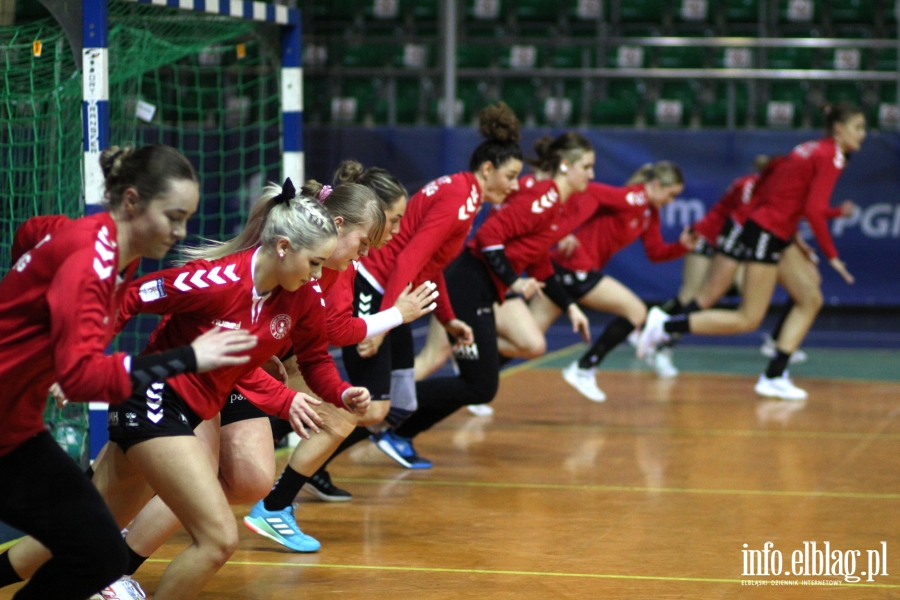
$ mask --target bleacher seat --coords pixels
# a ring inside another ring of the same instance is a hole
[[[716,83],[713,88],[713,96],[711,100],[704,102],[700,108],[700,124],[705,127],[726,127],[728,123],[728,83]],[[743,82],[735,82],[735,125],[740,128],[747,124],[749,101],[749,92],[747,84]]]
[[[708,22],[712,15],[712,8],[710,0],[678,0],[674,4],[674,15],[677,20],[690,23],[699,23]]]
[[[897,71],[897,48],[884,48],[876,51],[875,68],[880,71]]]
[[[439,9],[438,0],[404,0],[405,12],[411,15],[415,20],[432,21],[439,19]]]
[[[376,42],[365,42],[356,44],[343,44],[343,54],[341,58],[341,64],[345,67],[353,68],[370,67],[375,68],[388,66],[394,62],[394,58],[397,52],[397,47],[391,44],[380,43]]]
[[[507,78],[502,81],[502,88],[501,99],[509,105],[523,123],[536,120],[541,102],[541,94],[540,81],[532,78]]]
[[[557,21],[565,14],[567,2],[558,0],[554,1],[540,0],[516,0],[511,4],[514,4],[513,11],[516,18],[521,21],[540,21],[546,23]]]
[[[624,45],[606,49],[605,63],[607,67],[614,68],[647,68],[650,64],[650,57],[652,49],[639,46]]]
[[[329,120],[330,105],[328,93],[327,77],[305,75],[303,83],[304,111],[304,121],[312,123],[320,123]]]
[[[867,63],[867,53],[866,49],[856,48],[834,48],[825,51],[825,67],[836,70],[859,70],[864,69]]]
[[[585,46],[568,45],[547,49],[544,52],[550,56],[549,63],[552,68],[573,68],[592,67],[594,54],[591,48]]]
[[[493,66],[495,59],[496,47],[485,44],[458,44],[456,55],[458,68],[485,68]]]
[[[664,0],[628,0],[620,3],[619,12],[619,17],[622,22],[661,22],[666,8]]]
[[[360,12],[360,0],[308,0],[306,3],[306,11],[317,21],[353,21]]]
[[[351,121],[368,125],[375,124],[382,124],[388,122],[388,105],[383,93],[384,84],[382,80],[376,77],[366,77],[362,78],[349,78],[345,80],[343,88],[343,99],[355,99],[355,111],[351,111],[347,107],[347,113],[342,114],[332,111],[332,120]],[[337,115],[341,119],[334,119]]]
[[[808,86],[807,82],[775,82],[770,85],[769,101],[762,104],[757,114],[758,125],[776,128],[795,127],[800,126],[804,115]]]
[[[437,50],[434,44],[409,43],[397,47],[394,57],[394,66],[410,69],[418,69],[434,67],[437,63]]]
[[[697,100],[700,85],[694,81],[670,81],[661,83],[659,99],[648,107],[647,112],[648,122],[659,126],[684,126],[689,125],[693,108]]]
[[[503,10],[503,0],[465,0],[465,14],[467,19],[486,21],[498,20]]]
[[[778,0],[777,7],[777,13],[779,22],[784,23],[795,23],[806,24],[814,22],[820,18],[822,11],[822,4],[821,0]]]
[[[702,47],[682,47],[661,47],[656,49],[658,65],[660,68],[697,69],[705,67],[706,58],[706,48]]]
[[[857,23],[874,24],[876,8],[874,0],[831,0],[829,7],[831,20],[836,23]]]
[[[605,19],[609,12],[608,3],[603,0],[571,0],[568,11],[570,20],[579,21],[593,21]]]
[[[755,50],[745,47],[730,47],[724,48],[716,49],[714,53],[714,63],[715,68],[752,68],[755,63]]]
[[[813,67],[815,55],[815,49],[809,48],[788,48],[769,48],[766,53],[766,67],[770,69],[810,69]]]
[[[863,89],[861,83],[853,82],[830,82],[825,84],[824,96],[826,101],[833,104],[840,102],[850,103],[860,107],[862,106]]]
[[[501,49],[499,55],[499,62],[500,66],[511,69],[534,68],[541,66],[542,60],[542,48],[532,44],[515,44]]]
[[[898,105],[897,87],[895,83],[885,83],[880,86],[879,101],[875,108],[874,112],[868,118],[870,126],[876,126],[882,129],[895,131],[900,129],[900,105]]]
[[[723,13],[726,23],[750,23],[757,22],[759,18],[759,0],[721,0]]]
[[[488,84],[482,80],[476,79],[460,79],[457,83],[457,98],[461,101],[462,107],[461,114],[458,120],[460,124],[467,124],[473,121],[481,110],[491,102],[488,96]]]
[[[363,0],[362,5],[362,11],[365,16],[370,19],[386,21],[400,19],[402,15],[400,0]]]
[[[643,85],[633,80],[610,80],[607,84],[607,90],[606,99],[591,102],[590,113],[590,122],[595,125],[611,125],[634,126],[641,105],[644,90]]]
[[[559,89],[553,89],[550,95],[544,99],[537,116],[537,122],[540,124],[560,127],[570,125],[579,121],[581,117],[581,109],[583,101],[583,90],[581,81],[570,80],[563,83],[561,87],[561,95]]]
[[[398,124],[415,124],[418,120],[420,109],[420,82],[418,78],[398,78],[396,82],[396,119]]]

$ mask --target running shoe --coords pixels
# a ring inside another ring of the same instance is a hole
[[[476,405],[468,405],[467,409],[468,409],[471,414],[478,416],[489,416],[493,415],[494,411],[493,407],[487,404],[478,404]]]
[[[399,436],[390,429],[385,430],[371,435],[370,438],[382,451],[404,467],[410,469],[430,469],[433,462],[418,455],[413,447],[411,439]]]
[[[660,378],[671,378],[675,377],[679,374],[679,370],[675,366],[673,362],[673,350],[669,347],[665,347],[660,349],[652,355],[644,358]]]
[[[320,549],[321,545],[318,541],[302,532],[295,521],[293,505],[278,511],[269,511],[265,509],[264,501],[260,500],[251,510],[250,514],[243,519],[244,525],[255,532],[297,552],[314,552]]]
[[[775,358],[777,351],[776,341],[768,334],[764,334],[763,343],[760,348],[760,353],[769,358]],[[799,349],[790,355],[789,364],[797,364],[805,362],[808,358],[808,356],[803,350]]]
[[[636,353],[638,358],[641,359],[656,352],[657,348],[663,343],[671,339],[669,335],[665,330],[665,324],[671,317],[658,307],[653,307],[648,313],[644,326],[639,338]]]
[[[304,485],[302,490],[314,497],[322,501],[329,502],[344,502],[349,501],[353,498],[351,493],[335,486],[332,482],[329,473],[325,470],[319,470]]]
[[[144,600],[147,596],[137,581],[126,575],[122,577],[105,588],[98,593],[91,596],[90,600]]]
[[[762,396],[780,398],[784,400],[791,400],[798,401],[808,399],[808,393],[802,389],[793,384],[788,375],[787,370],[782,376],[773,378],[766,377],[765,374],[761,375],[754,389],[756,393]]]
[[[577,360],[561,370],[564,380],[586,397],[592,401],[597,402],[602,402],[606,400],[606,394],[597,386],[594,369],[584,369],[579,367]]]

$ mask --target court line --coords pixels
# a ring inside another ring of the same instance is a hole
[[[742,437],[817,439],[844,439],[848,440],[895,441],[900,440],[900,433],[842,432],[751,430],[668,428],[662,428],[627,426],[583,425],[549,424],[508,421],[503,423],[491,422],[490,429],[495,430],[534,429],[567,431],[586,431],[616,434],[647,434],[681,436]]]
[[[900,493],[831,492],[825,491],[754,490],[715,489],[627,486],[524,483],[506,482],[448,481],[416,479],[383,479],[334,477],[334,481],[345,483],[383,485],[389,484],[394,485],[399,484],[450,487],[471,487],[509,489],[561,490],[639,493],[650,493],[759,496],[818,498],[843,498],[885,500],[900,500]]]
[[[740,584],[745,580],[739,579],[729,579],[636,575],[584,573],[545,572],[480,569],[462,569],[431,567],[416,567],[371,565],[334,564],[230,560],[225,565],[244,566],[314,568],[406,572],[497,575],[530,576],[593,579],[611,579],[674,582],[709,583],[725,583]],[[836,587],[848,586],[871,588],[900,588],[898,584],[851,584],[845,582]],[[151,559],[145,562],[169,564],[171,559]]]

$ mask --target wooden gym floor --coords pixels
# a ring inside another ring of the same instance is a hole
[[[492,417],[474,417],[464,410],[417,440],[417,449],[436,463],[431,471],[403,471],[367,441],[334,462],[331,472],[335,482],[355,494],[351,503],[330,504],[303,500],[296,513],[302,529],[322,542],[323,550],[311,555],[294,554],[242,527],[240,548],[199,597],[207,599],[382,598],[792,598],[900,598],[900,524],[900,477],[900,373],[894,352],[812,350],[807,371],[841,379],[803,376],[798,368],[796,382],[810,391],[810,401],[798,403],[759,399],[751,390],[759,368],[765,363],[753,349],[692,348],[679,355],[688,371],[705,369],[702,363],[737,366],[735,374],[684,372],[674,380],[662,380],[635,365],[626,350],[615,352],[599,381],[610,400],[595,405],[564,383],[558,369],[579,354],[576,346],[505,371]],[[188,541],[182,532],[142,567],[135,577],[151,592],[168,562]],[[854,585],[841,576],[815,575],[810,543],[841,553],[831,569],[861,577]],[[782,557],[781,575],[763,574],[757,561],[767,541],[773,543],[765,561],[774,571],[776,552]],[[869,559],[885,560],[868,583]],[[237,519],[250,507],[235,507]]]

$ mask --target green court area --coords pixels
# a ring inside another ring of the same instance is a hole
[[[803,350],[809,355],[806,362],[789,366],[792,376],[817,378],[900,382],[900,352],[892,349],[859,349],[811,348]],[[765,368],[769,360],[759,352],[758,347],[710,346],[683,345],[675,349],[674,363],[681,372],[725,374],[759,375]],[[650,366],[635,357],[633,348],[624,344],[606,356],[600,370],[651,370]],[[560,369],[579,357],[587,347],[582,343],[555,352],[530,364],[532,368]]]

